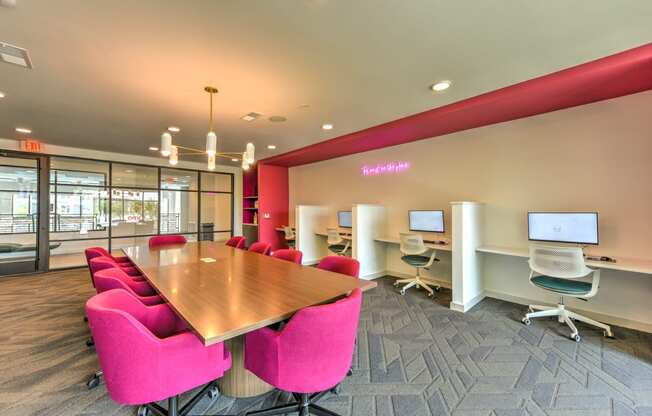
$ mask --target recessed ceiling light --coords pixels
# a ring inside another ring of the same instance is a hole
[[[168,131],[173,132],[175,133],[180,132],[180,128],[175,126],[170,126],[169,128],[168,126]]]
[[[6,94],[4,92],[0,91],[0,99],[5,98],[6,96]]]
[[[334,128],[333,124],[330,124],[326,123],[328,124],[324,124],[320,127],[324,130],[332,130]]]
[[[150,146],[149,149],[149,150],[154,151],[158,151],[159,149],[159,148],[154,146]]]
[[[235,158],[232,158],[231,161],[234,162],[238,162],[239,160]]]
[[[276,116],[272,116],[267,119],[271,122],[283,122],[287,121],[287,118],[283,116],[278,116],[278,115]]]
[[[452,82],[448,80],[443,80],[435,83],[430,86],[431,91],[439,92],[443,91],[447,89],[451,86]]]
[[[27,128],[18,127],[14,130],[19,133],[30,134],[32,133],[32,130]]]
[[[20,66],[28,69],[32,69],[32,63],[27,50],[23,48],[1,42],[0,43],[0,62],[3,62],[11,64]]]
[[[268,144],[267,149],[271,150],[275,150],[276,149],[276,145],[269,145]]]

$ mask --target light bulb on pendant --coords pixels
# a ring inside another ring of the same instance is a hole
[[[209,154],[208,157],[208,169],[210,170],[214,170],[216,166],[216,158],[215,154]]]
[[[254,164],[255,160],[255,147],[253,143],[247,143],[246,148],[244,155],[248,164]]]
[[[170,133],[166,132],[161,135],[161,142],[160,151],[162,155],[166,157],[170,156],[172,149],[171,151],[172,145],[172,137]]]
[[[207,134],[206,139],[206,152],[209,156],[213,155],[213,157],[216,153],[217,143],[217,138],[216,134],[212,131],[211,131]]]
[[[178,148],[175,146],[171,146],[171,150],[169,156],[169,163],[172,165],[177,165],[178,161]]]
[[[242,159],[242,165],[241,165],[243,170],[248,170],[249,168],[249,164],[247,161],[247,152],[243,152]]]

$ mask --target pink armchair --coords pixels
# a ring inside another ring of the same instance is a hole
[[[234,236],[229,239],[225,244],[228,246],[234,247],[235,248],[244,249],[245,245],[246,245],[246,241],[245,237],[241,236]]]
[[[292,249],[280,249],[273,252],[271,256],[280,259],[296,263],[297,264],[301,264],[302,260],[302,253],[300,250]]]
[[[85,250],[85,254],[88,264],[92,258],[99,257],[108,257],[112,259],[117,263],[123,266],[133,266],[133,264],[129,258],[125,256],[114,256],[110,254],[107,250],[101,247],[92,247]]]
[[[317,267],[317,268],[351,276],[352,277],[359,277],[359,272],[360,266],[359,262],[355,259],[347,257],[341,256],[329,256],[322,258]]]
[[[187,244],[187,239],[182,235],[162,235],[156,236],[150,238],[148,243],[150,248],[165,246],[172,245]]]
[[[110,268],[98,271],[94,275],[94,280],[97,293],[101,293],[113,289],[121,289],[127,291],[146,305],[152,305],[159,304],[164,302],[152,287],[146,281],[136,281],[131,278],[123,271],[118,268]]]
[[[257,242],[253,244],[249,247],[248,251],[254,252],[265,255],[269,255],[271,251],[271,244],[263,242]]]
[[[279,389],[294,393],[298,401],[273,408],[246,413],[250,415],[273,415],[294,412],[306,415],[310,412],[319,415],[337,415],[332,412],[319,406],[315,402],[330,390],[336,388],[346,375],[351,365],[361,306],[362,295],[360,289],[355,289],[348,297],[334,303],[306,308],[296,313],[280,332],[266,327],[245,335],[245,367],[263,380]]]
[[[95,257],[90,260],[89,265],[91,277],[98,271],[110,268],[117,268],[123,271],[133,279],[138,280],[144,280],[144,279],[140,272],[136,267],[126,266],[122,266],[109,257]]]
[[[98,358],[104,374],[109,395],[117,403],[127,405],[140,405],[138,415],[158,414],[163,415],[187,414],[200,399],[207,394],[215,397],[218,393],[215,383],[231,366],[231,355],[221,342],[206,348],[167,305],[146,306],[125,290],[109,290],[93,297],[86,303],[86,310],[92,332],[95,339]],[[179,410],[179,394],[206,384],[200,393]],[[168,398],[168,410],[155,403]]]

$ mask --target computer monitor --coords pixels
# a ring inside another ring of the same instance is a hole
[[[528,212],[528,239],[532,241],[555,242],[595,245],[599,244],[598,231],[598,212]]]
[[[342,228],[352,228],[352,211],[338,211],[338,226]]]
[[[409,230],[414,231],[429,232],[444,233],[444,210],[411,210],[408,212],[409,220]]]

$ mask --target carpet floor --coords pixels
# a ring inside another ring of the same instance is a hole
[[[604,339],[601,331],[579,324],[582,342],[568,340],[568,328],[551,319],[538,319],[529,328],[520,323],[525,306],[487,298],[466,314],[449,311],[450,292],[443,289],[434,301],[418,290],[410,290],[402,297],[392,285],[393,278],[378,278],[379,286],[365,294],[356,352],[353,363],[354,374],[345,380],[340,395],[327,395],[319,404],[343,415],[413,416],[434,415],[512,416],[519,415],[583,415],[652,416],[652,335],[615,327],[615,339]],[[104,385],[89,391],[84,383],[98,365],[94,349],[84,346],[90,332],[83,320],[84,301],[93,294],[87,271],[80,269],[37,275],[0,278],[0,413],[4,415],[135,415],[136,408],[116,405],[109,397]],[[287,393],[274,391],[255,398],[237,400],[223,396],[212,401],[204,399],[192,414],[225,414],[234,415],[288,401]]]

